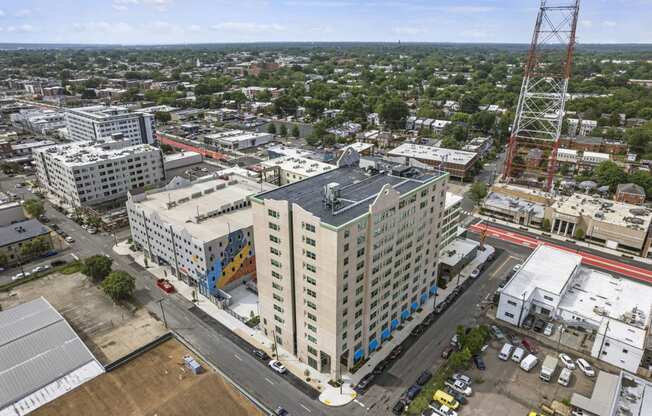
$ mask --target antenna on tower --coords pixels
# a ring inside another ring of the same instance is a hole
[[[549,192],[556,169],[556,160],[564,113],[567,89],[571,71],[580,0],[566,0],[563,4],[549,5],[549,1],[542,0],[536,22],[524,70],[522,85],[508,147],[503,173],[503,180],[518,183],[538,186]]]

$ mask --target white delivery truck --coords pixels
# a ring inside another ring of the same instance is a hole
[[[570,383],[572,372],[571,370],[567,368],[563,368],[560,373],[560,375],[558,379],[558,383],[563,386],[567,387]]]
[[[520,363],[520,368],[527,372],[528,372],[537,365],[538,361],[537,357],[532,354],[528,354]]]
[[[506,361],[509,359],[513,349],[512,345],[508,343],[505,343],[501,349],[500,353],[499,354],[499,359]]]
[[[551,355],[547,355],[544,360],[540,372],[540,378],[548,383],[552,378],[558,365],[559,359],[555,356]]]

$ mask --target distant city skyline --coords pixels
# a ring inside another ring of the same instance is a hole
[[[308,41],[327,42],[350,41],[373,42],[453,42],[526,43],[530,40],[539,0],[483,0],[467,1],[439,0],[239,0],[64,0],[54,3],[50,0],[6,0],[0,3],[0,41],[26,43],[161,44],[250,42],[301,42]],[[578,43],[652,43],[652,0],[586,0],[581,3],[578,36]]]

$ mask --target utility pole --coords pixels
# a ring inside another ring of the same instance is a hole
[[[521,308],[517,325],[519,327],[521,327],[521,320],[524,308],[525,300],[525,296],[527,292],[524,291],[522,295],[522,299]]]
[[[164,298],[162,298],[155,302],[159,303],[160,308],[161,310],[162,316],[164,323],[165,328],[168,329],[168,325],[167,323],[165,314],[164,309],[162,305],[163,305]]]
[[[273,332],[274,348],[275,353],[277,361],[279,358],[277,344],[276,335],[275,330],[271,331]]]

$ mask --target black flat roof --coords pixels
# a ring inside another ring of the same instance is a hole
[[[445,175],[445,173],[416,171],[416,175],[412,177],[405,177],[395,176],[385,172],[370,174],[358,167],[342,167],[269,191],[256,195],[256,199],[286,200],[291,204],[295,203],[307,211],[320,218],[322,222],[335,226],[340,226],[368,212],[368,207],[373,201],[384,185],[389,184],[401,194],[407,193],[421,186],[425,183]],[[334,211],[323,202],[324,196],[323,191],[325,186],[331,183],[338,183],[340,205]]]

